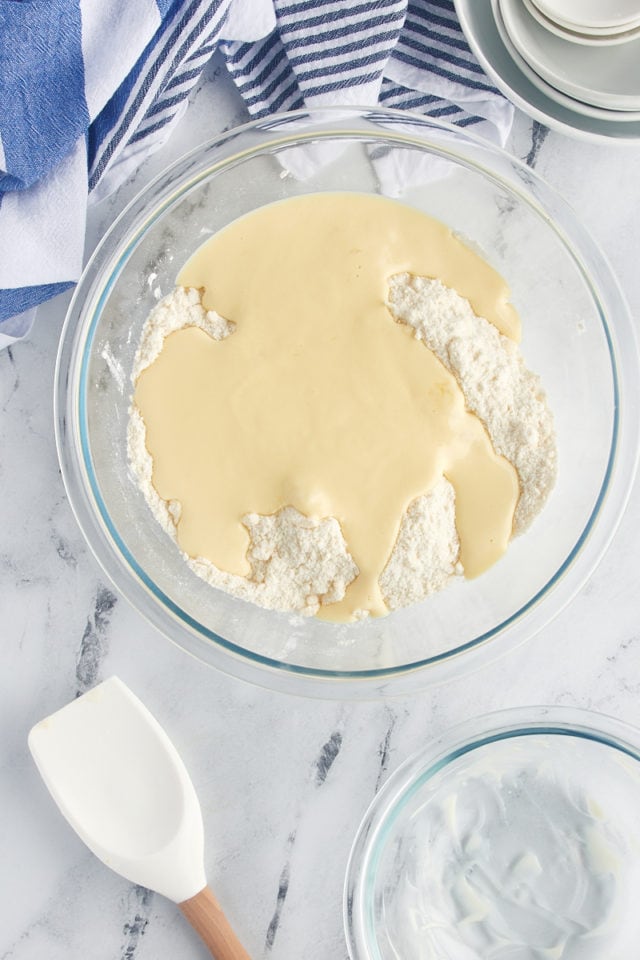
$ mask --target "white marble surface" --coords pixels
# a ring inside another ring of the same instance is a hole
[[[351,840],[368,803],[387,774],[429,738],[454,722],[494,709],[538,703],[579,705],[608,713],[640,726],[640,596],[637,572],[640,561],[640,495],[635,491],[620,529],[598,570],[568,609],[535,640],[478,673],[408,699],[374,703],[307,701],[255,688],[216,673],[173,646],[112,591],[83,541],[67,503],[57,464],[53,430],[52,391],[56,346],[67,303],[64,297],[43,308],[29,340],[0,355],[0,470],[1,518],[0,613],[3,664],[0,703],[0,850],[0,959],[5,960],[127,960],[197,958],[209,955],[172,904],[118,878],[91,856],[61,818],[42,785],[26,748],[29,726],[98,681],[116,672],[139,694],[165,726],[184,757],[201,799],[207,837],[207,866],[210,879],[253,958],[322,960],[346,958],[341,912],[342,883]],[[610,259],[637,318],[640,314],[637,256],[640,245],[640,150],[583,144],[544,130],[519,114],[509,148],[530,163],[569,200]],[[149,178],[188,147],[245,118],[242,105],[220,76],[202,86],[173,140],[110,200],[90,211],[88,251],[120,208]]]

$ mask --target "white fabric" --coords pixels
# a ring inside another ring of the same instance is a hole
[[[77,280],[82,270],[87,202],[87,165],[85,140],[81,137],[72,153],[48,176],[28,190],[6,193],[3,199],[0,223],[0,288],[13,289],[36,284],[51,284]],[[2,329],[6,334],[6,320]]]
[[[38,308],[34,308],[18,315],[12,317],[8,320],[4,322],[0,331],[0,350],[10,347],[13,343],[27,336],[33,325]]]
[[[232,0],[224,27],[224,38],[231,41],[252,42],[266,36],[272,32],[276,25],[275,13],[272,0]]]
[[[123,78],[128,74],[135,64],[143,47],[150,41],[162,21],[155,0],[111,0],[108,4],[94,0],[81,0],[82,43],[85,77],[85,97],[90,117],[96,116],[102,109]],[[105,22],[105,10],[108,10],[108,22]]]

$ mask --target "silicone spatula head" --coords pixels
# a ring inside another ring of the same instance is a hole
[[[104,863],[130,881],[145,886],[179,903],[197,895],[206,885],[203,861],[203,825],[199,803],[191,780],[173,744],[152,715],[124,683],[114,676],[34,726],[29,735],[29,746],[42,778],[64,816],[92,852]]]

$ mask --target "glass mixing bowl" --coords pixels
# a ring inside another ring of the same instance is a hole
[[[276,116],[235,129],[196,149],[148,185],[114,223],[87,266],[71,304],[60,344],[55,390],[58,452],[69,499],[91,548],[118,590],[168,637],[204,661],[237,676],[278,689],[321,696],[368,696],[405,692],[465,670],[533,635],[566,604],[596,565],[622,514],[634,472],[638,431],[638,358],[630,315],[609,266],[571,210],[532,171],[502,151],[457,129],[428,119],[393,111],[334,108]],[[422,603],[379,619],[344,625],[263,610],[213,589],[191,572],[151,514],[127,469],[126,432],[131,393],[130,370],[142,326],[158,295],[171,291],[179,268],[209,234],[262,204],[301,194],[321,191],[358,191],[395,197],[445,222],[506,278],[523,322],[522,352],[529,367],[540,375],[556,420],[559,455],[558,483],[541,516],[493,568],[477,580],[458,582]]]
[[[350,855],[344,893],[344,920],[350,960],[463,960],[556,958],[560,960],[624,960],[636,955],[640,928],[637,899],[640,888],[640,732],[614,719],[573,708],[543,707],[502,711],[458,725],[400,767],[378,793],[363,820]]]

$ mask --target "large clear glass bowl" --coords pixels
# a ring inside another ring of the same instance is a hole
[[[613,718],[567,707],[530,707],[502,711],[471,720],[452,728],[398,768],[375,797],[362,822],[350,854],[344,892],[344,920],[350,960],[464,960],[556,958],[564,960],[626,959],[636,955],[640,924],[636,901],[640,884],[640,731]]]
[[[633,476],[637,452],[639,371],[636,346],[629,312],[608,264],[569,207],[530,170],[502,151],[455,128],[403,112],[336,108],[282,115],[250,123],[196,149],[148,185],[114,223],[87,266],[70,307],[60,346],[55,390],[57,442],[65,485],[80,526],[103,568],[123,595],[168,637],[204,661],[237,676],[277,689],[322,696],[371,696],[405,692],[461,672],[533,635],[569,601],[599,560],[621,516]],[[142,326],[158,295],[171,291],[180,266],[211,232],[261,205],[298,194],[319,191],[358,191],[395,197],[445,222],[506,277],[523,322],[522,350],[529,367],[539,373],[555,416],[559,450],[558,483],[542,514],[527,533],[514,541],[503,559],[479,579],[459,582],[420,604],[380,619],[341,625],[264,610],[213,589],[194,575],[156,522],[128,473],[126,434],[131,393],[130,370]]]

